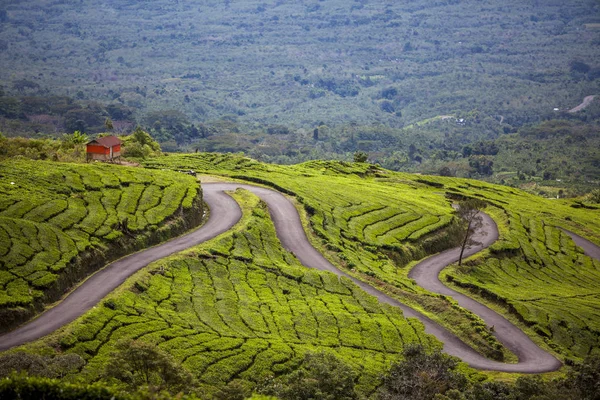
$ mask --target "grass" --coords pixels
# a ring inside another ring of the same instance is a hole
[[[265,205],[249,192],[239,190],[233,195],[243,208],[243,218],[233,229],[212,240],[178,255],[156,262],[130,279],[94,309],[65,328],[42,341],[26,346],[30,351],[48,351],[50,347],[66,353],[74,352],[87,359],[87,365],[72,379],[93,382],[102,379],[104,368],[115,343],[120,339],[131,338],[154,343],[172,355],[195,376],[201,391],[206,397],[234,379],[242,379],[254,385],[269,377],[288,373],[297,366],[307,351],[325,351],[333,353],[356,369],[358,390],[365,395],[372,393],[379,383],[380,376],[399,355],[405,345],[411,343],[422,343],[428,348],[439,348],[440,343],[424,332],[422,324],[416,320],[404,318],[400,309],[380,303],[348,280],[329,273],[305,268],[279,244]]]
[[[183,223],[167,225],[179,212],[197,210],[199,206],[199,187],[193,178],[172,172],[155,171],[97,164],[92,165],[70,164],[36,161],[13,161],[0,162],[0,256],[0,312],[8,323],[2,329],[8,329],[12,323],[19,322],[22,308],[31,310],[56,299],[75,282],[102,265],[106,261],[145,246],[159,238],[165,239],[170,231]]]

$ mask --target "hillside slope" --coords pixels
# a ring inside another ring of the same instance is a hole
[[[340,261],[349,271],[376,282],[385,282],[399,299],[423,311],[437,314],[438,320],[456,332],[468,342],[473,327],[460,326],[461,317],[449,312],[456,309],[421,290],[407,276],[412,261],[451,246],[458,232],[453,231],[451,199],[463,197],[478,197],[488,202],[490,213],[500,228],[500,240],[487,252],[462,267],[466,281],[475,281],[477,288],[486,289],[490,297],[508,306],[506,313],[515,315],[558,352],[568,356],[581,357],[600,347],[596,311],[599,302],[593,288],[598,285],[598,262],[584,255],[560,228],[570,229],[600,244],[600,216],[595,207],[566,200],[548,200],[511,188],[471,180],[395,173],[366,164],[331,162],[313,162],[292,166],[279,166],[264,164],[236,155],[197,154],[193,155],[175,155],[147,161],[146,165],[156,168],[188,168],[266,183],[294,195],[302,202],[310,217],[310,227],[320,239],[322,248],[330,250],[330,256]],[[499,282],[491,275],[476,272],[485,269],[497,274],[509,267],[506,277],[511,281]],[[567,301],[576,302],[568,314],[563,308]],[[573,331],[582,336],[573,347]],[[482,340],[474,337],[471,343]],[[493,347],[487,350],[491,356]]]
[[[357,371],[357,390],[364,395],[372,393],[391,362],[397,359],[403,348],[412,343],[421,343],[427,348],[439,348],[441,343],[425,333],[421,323],[413,319],[405,319],[400,309],[381,303],[361,290],[348,279],[303,267],[294,256],[281,247],[264,203],[244,190],[233,195],[244,211],[243,220],[233,229],[214,239],[175,256],[156,262],[130,279],[99,306],[55,334],[24,347],[29,351],[57,354],[78,354],[87,361],[81,371],[69,374],[69,379],[83,379],[87,382],[105,381],[105,368],[117,343],[130,339],[153,343],[171,355],[195,377],[195,383],[187,389],[207,398],[233,380],[254,386],[271,377],[289,373],[299,365],[305,353],[324,351],[334,354]]]
[[[0,163],[0,254],[2,258],[0,262],[0,331],[4,331],[25,320],[48,304],[58,299],[75,284],[110,261],[137,250],[167,239],[200,223],[203,208],[200,185],[191,177],[172,172],[153,171],[103,164],[84,165],[37,161],[9,160]]]

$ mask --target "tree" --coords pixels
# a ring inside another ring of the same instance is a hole
[[[474,169],[476,173],[484,176],[488,176],[493,174],[493,162],[491,158],[487,156],[481,155],[473,155],[469,157],[469,166]]]
[[[85,360],[77,354],[65,354],[52,357],[44,355],[34,354],[19,351],[19,352],[7,354],[0,358],[0,377],[8,377],[14,372],[20,373],[25,372],[30,376],[34,376],[50,378],[62,378],[68,374],[76,372],[82,368],[85,364]]]
[[[437,350],[429,354],[425,350],[421,344],[410,344],[403,351],[404,360],[392,366],[390,372],[384,379],[378,393],[381,400],[403,399],[418,400],[429,400],[452,390],[462,391],[467,385],[468,381],[463,374],[456,370],[459,364],[458,360]]]
[[[600,189],[594,189],[596,190],[592,190],[588,195],[588,199],[593,203],[600,203]]]
[[[338,359],[331,353],[319,352],[321,353],[306,353],[303,362],[299,368],[293,372],[271,382],[260,391],[266,394],[272,395],[283,400],[299,400],[312,399],[335,400],[353,400],[357,398],[354,388],[354,381],[357,375],[352,368]]]
[[[72,135],[66,134],[64,134],[62,140],[66,147],[70,147],[71,148],[77,145],[79,145],[87,143],[89,139],[87,135],[78,130],[75,130]]]
[[[392,102],[386,100],[380,103],[380,109],[385,112],[389,113],[393,113],[395,112],[395,108]]]
[[[572,72],[575,72],[584,74],[590,71],[591,67],[587,64],[579,60],[572,60],[569,65]]]
[[[451,169],[447,166],[443,166],[438,172],[438,175],[443,176],[450,177],[454,176],[454,175]]]
[[[586,357],[582,364],[575,366],[568,376],[570,383],[575,386],[580,393],[580,399],[585,400],[596,400],[600,399],[600,356],[596,355],[593,355]]]
[[[252,393],[251,387],[248,383],[241,380],[233,380],[223,387],[213,396],[215,400],[243,400],[248,398]]]
[[[193,383],[193,379],[190,373],[173,359],[169,354],[162,351],[153,344],[132,340],[124,340],[118,342],[115,347],[115,351],[111,353],[109,362],[106,367],[106,375],[128,384],[131,388],[136,389],[141,386],[151,386],[156,387],[160,390],[167,390],[173,393],[181,391],[187,391]]]
[[[108,116],[105,120],[105,126],[108,131],[112,131],[114,128],[114,126],[112,121]]]
[[[364,152],[360,151],[356,151],[358,152],[355,152],[353,158],[354,162],[359,162],[363,163],[367,161],[368,157],[368,155]]]
[[[160,145],[145,131],[138,126],[132,134],[124,138],[123,145],[124,157],[138,157],[143,158],[155,155],[160,155],[161,151]]]
[[[466,225],[464,237],[462,243],[458,262],[461,266],[465,248],[469,246],[480,244],[473,240],[473,235],[477,229],[481,227],[483,223],[483,219],[481,215],[481,210],[486,207],[487,204],[482,200],[471,198],[460,201],[458,205],[458,213],[460,217]]]

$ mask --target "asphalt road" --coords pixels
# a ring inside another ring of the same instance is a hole
[[[588,240],[566,229],[561,229],[566,233],[571,236],[576,245],[580,247],[584,250],[584,254],[588,255],[590,257],[595,259],[600,260],[600,247],[596,245]]]
[[[162,244],[120,259],[94,274],[61,302],[32,321],[0,337],[0,350],[4,350],[42,337],[69,323],[96,305],[109,293],[116,288],[135,272],[152,262],[210,239],[228,230],[239,221],[242,214],[238,204],[223,191],[241,188],[249,190],[261,198],[267,204],[279,238],[283,246],[294,254],[304,266],[331,272],[339,276],[346,276],[364,290],[385,303],[400,307],[406,316],[417,318],[425,325],[425,330],[444,343],[444,351],[461,359],[476,368],[509,372],[538,373],[556,370],[562,365],[556,358],[542,350],[521,331],[504,318],[481,304],[444,286],[437,277],[442,268],[458,259],[458,249],[452,249],[431,257],[416,266],[410,276],[427,289],[455,297],[459,303],[482,317],[489,326],[494,325],[497,338],[520,357],[517,364],[505,364],[486,359],[462,342],[459,338],[428,318],[369,285],[354,278],[339,270],[329,262],[309,243],[294,205],[284,195],[272,190],[245,184],[229,183],[203,183],[204,198],[210,209],[208,221],[195,231]],[[486,214],[484,228],[478,233],[483,245],[468,249],[467,255],[473,254],[497,240],[497,227]]]
[[[522,331],[502,316],[480,303],[445,286],[439,279],[439,274],[444,267],[459,260],[460,248],[453,248],[426,259],[414,267],[409,274],[409,278],[414,279],[418,285],[430,291],[452,297],[463,307],[470,310],[482,318],[488,326],[493,326],[496,338],[517,356],[519,361],[517,364],[503,364],[488,360],[471,359],[469,355],[456,354],[452,349],[447,352],[459,357],[471,365],[479,368],[511,372],[543,372],[556,370],[561,367],[561,363],[553,356],[539,347]],[[481,213],[483,220],[483,227],[477,231],[473,238],[477,242],[481,243],[465,250],[465,258],[493,244],[498,238],[498,231],[495,223],[486,213]]]

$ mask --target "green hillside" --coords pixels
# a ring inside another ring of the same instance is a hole
[[[6,330],[30,317],[45,305],[56,300],[75,284],[110,261],[137,250],[167,239],[199,223],[202,214],[201,189],[194,178],[182,174],[102,164],[84,165],[38,161],[8,160],[0,163],[0,308],[1,330]]]
[[[405,319],[398,308],[381,304],[347,279],[303,267],[293,255],[282,249],[264,204],[248,192],[238,191],[234,197],[243,206],[244,218],[233,230],[179,255],[156,262],[131,278],[99,306],[55,335],[26,347],[31,351],[73,354],[82,356],[88,362],[83,369],[67,378],[75,381],[84,379],[87,383],[105,379],[105,369],[117,342],[127,339],[134,339],[155,344],[170,355],[194,376],[194,384],[185,390],[200,393],[205,399],[234,379],[255,385],[270,377],[289,373],[299,365],[306,352],[328,351],[357,371],[357,390],[364,395],[371,393],[380,383],[380,377],[408,343],[420,343],[429,348],[439,348],[439,342],[424,333],[421,322]]]
[[[60,260],[49,266],[45,254],[58,254],[63,260],[110,249],[110,244],[147,246],[143,231],[164,232],[158,221],[152,228],[153,207],[163,206],[162,216],[171,215],[182,207],[199,214],[197,181],[186,175],[165,170],[195,170],[204,179],[236,179],[269,186],[295,198],[312,243],[345,272],[372,285],[429,316],[487,357],[508,362],[516,360],[495,338],[493,328],[449,298],[426,292],[407,277],[411,267],[420,259],[456,245],[463,232],[451,203],[466,196],[486,200],[487,211],[499,225],[500,239],[488,249],[443,273],[448,282],[482,299],[511,318],[544,347],[552,350],[569,365],[589,355],[599,355],[598,294],[600,263],[584,255],[560,228],[570,229],[599,244],[600,236],[599,206],[581,201],[544,199],[512,188],[465,179],[397,173],[366,163],[316,161],[290,166],[269,165],[238,155],[199,153],[165,156],[144,160],[145,169],[100,164],[86,165],[16,160],[2,162],[1,176],[9,179],[3,187],[1,221],[12,221],[1,227],[11,235],[10,257],[23,249],[33,256],[26,264],[5,269],[13,275],[34,268],[63,277],[53,270],[68,270]],[[391,364],[403,360],[408,344],[419,343],[432,351],[442,345],[424,332],[421,322],[405,318],[399,309],[381,304],[345,278],[303,267],[296,258],[281,247],[265,204],[242,189],[232,194],[243,210],[242,220],[231,230],[203,244],[154,263],[132,277],[85,315],[43,339],[6,352],[0,359],[0,369],[30,368],[36,376],[35,364],[48,363],[46,377],[61,377],[62,382],[87,382],[109,387],[117,393],[138,388],[125,364],[118,360],[123,349],[149,344],[186,379],[185,390],[202,398],[225,398],[232,393],[275,390],[306,365],[306,354],[330,354],[354,373],[357,395],[367,397],[378,391]],[[47,296],[35,282],[19,277],[24,292]],[[45,251],[47,230],[56,232],[55,247]],[[88,222],[102,210],[113,222]],[[468,372],[473,392],[479,390],[475,381],[486,377]],[[20,298],[10,291],[19,285],[6,284],[6,298]],[[15,221],[38,232],[35,241],[27,228],[15,229]],[[61,238],[79,252],[69,253]],[[101,204],[103,209],[88,209],[93,204]],[[546,389],[560,390],[559,382]]]
[[[328,250],[329,255],[361,279],[387,283],[388,289],[400,299],[428,313],[467,340],[474,327],[458,323],[464,319],[455,314],[455,308],[418,288],[407,276],[412,261],[454,245],[451,201],[447,198],[478,197],[489,203],[489,211],[499,226],[501,237],[490,249],[460,270],[462,274],[450,273],[455,280],[470,283],[477,290],[484,289],[488,297],[508,308],[503,312],[514,315],[534,330],[540,339],[565,356],[582,357],[600,348],[598,319],[596,313],[600,301],[595,290],[598,284],[598,262],[582,254],[559,228],[567,228],[600,244],[600,216],[597,205],[576,203],[571,200],[548,200],[515,189],[471,180],[395,173],[367,164],[335,162],[312,162],[291,166],[267,165],[236,155],[197,154],[193,155],[174,155],[147,161],[146,165],[155,168],[186,168],[266,183],[296,196],[309,214],[310,227],[319,238],[321,247]],[[475,337],[472,342],[490,356],[494,356],[494,346],[486,347]],[[574,312],[565,313],[565,307]]]

